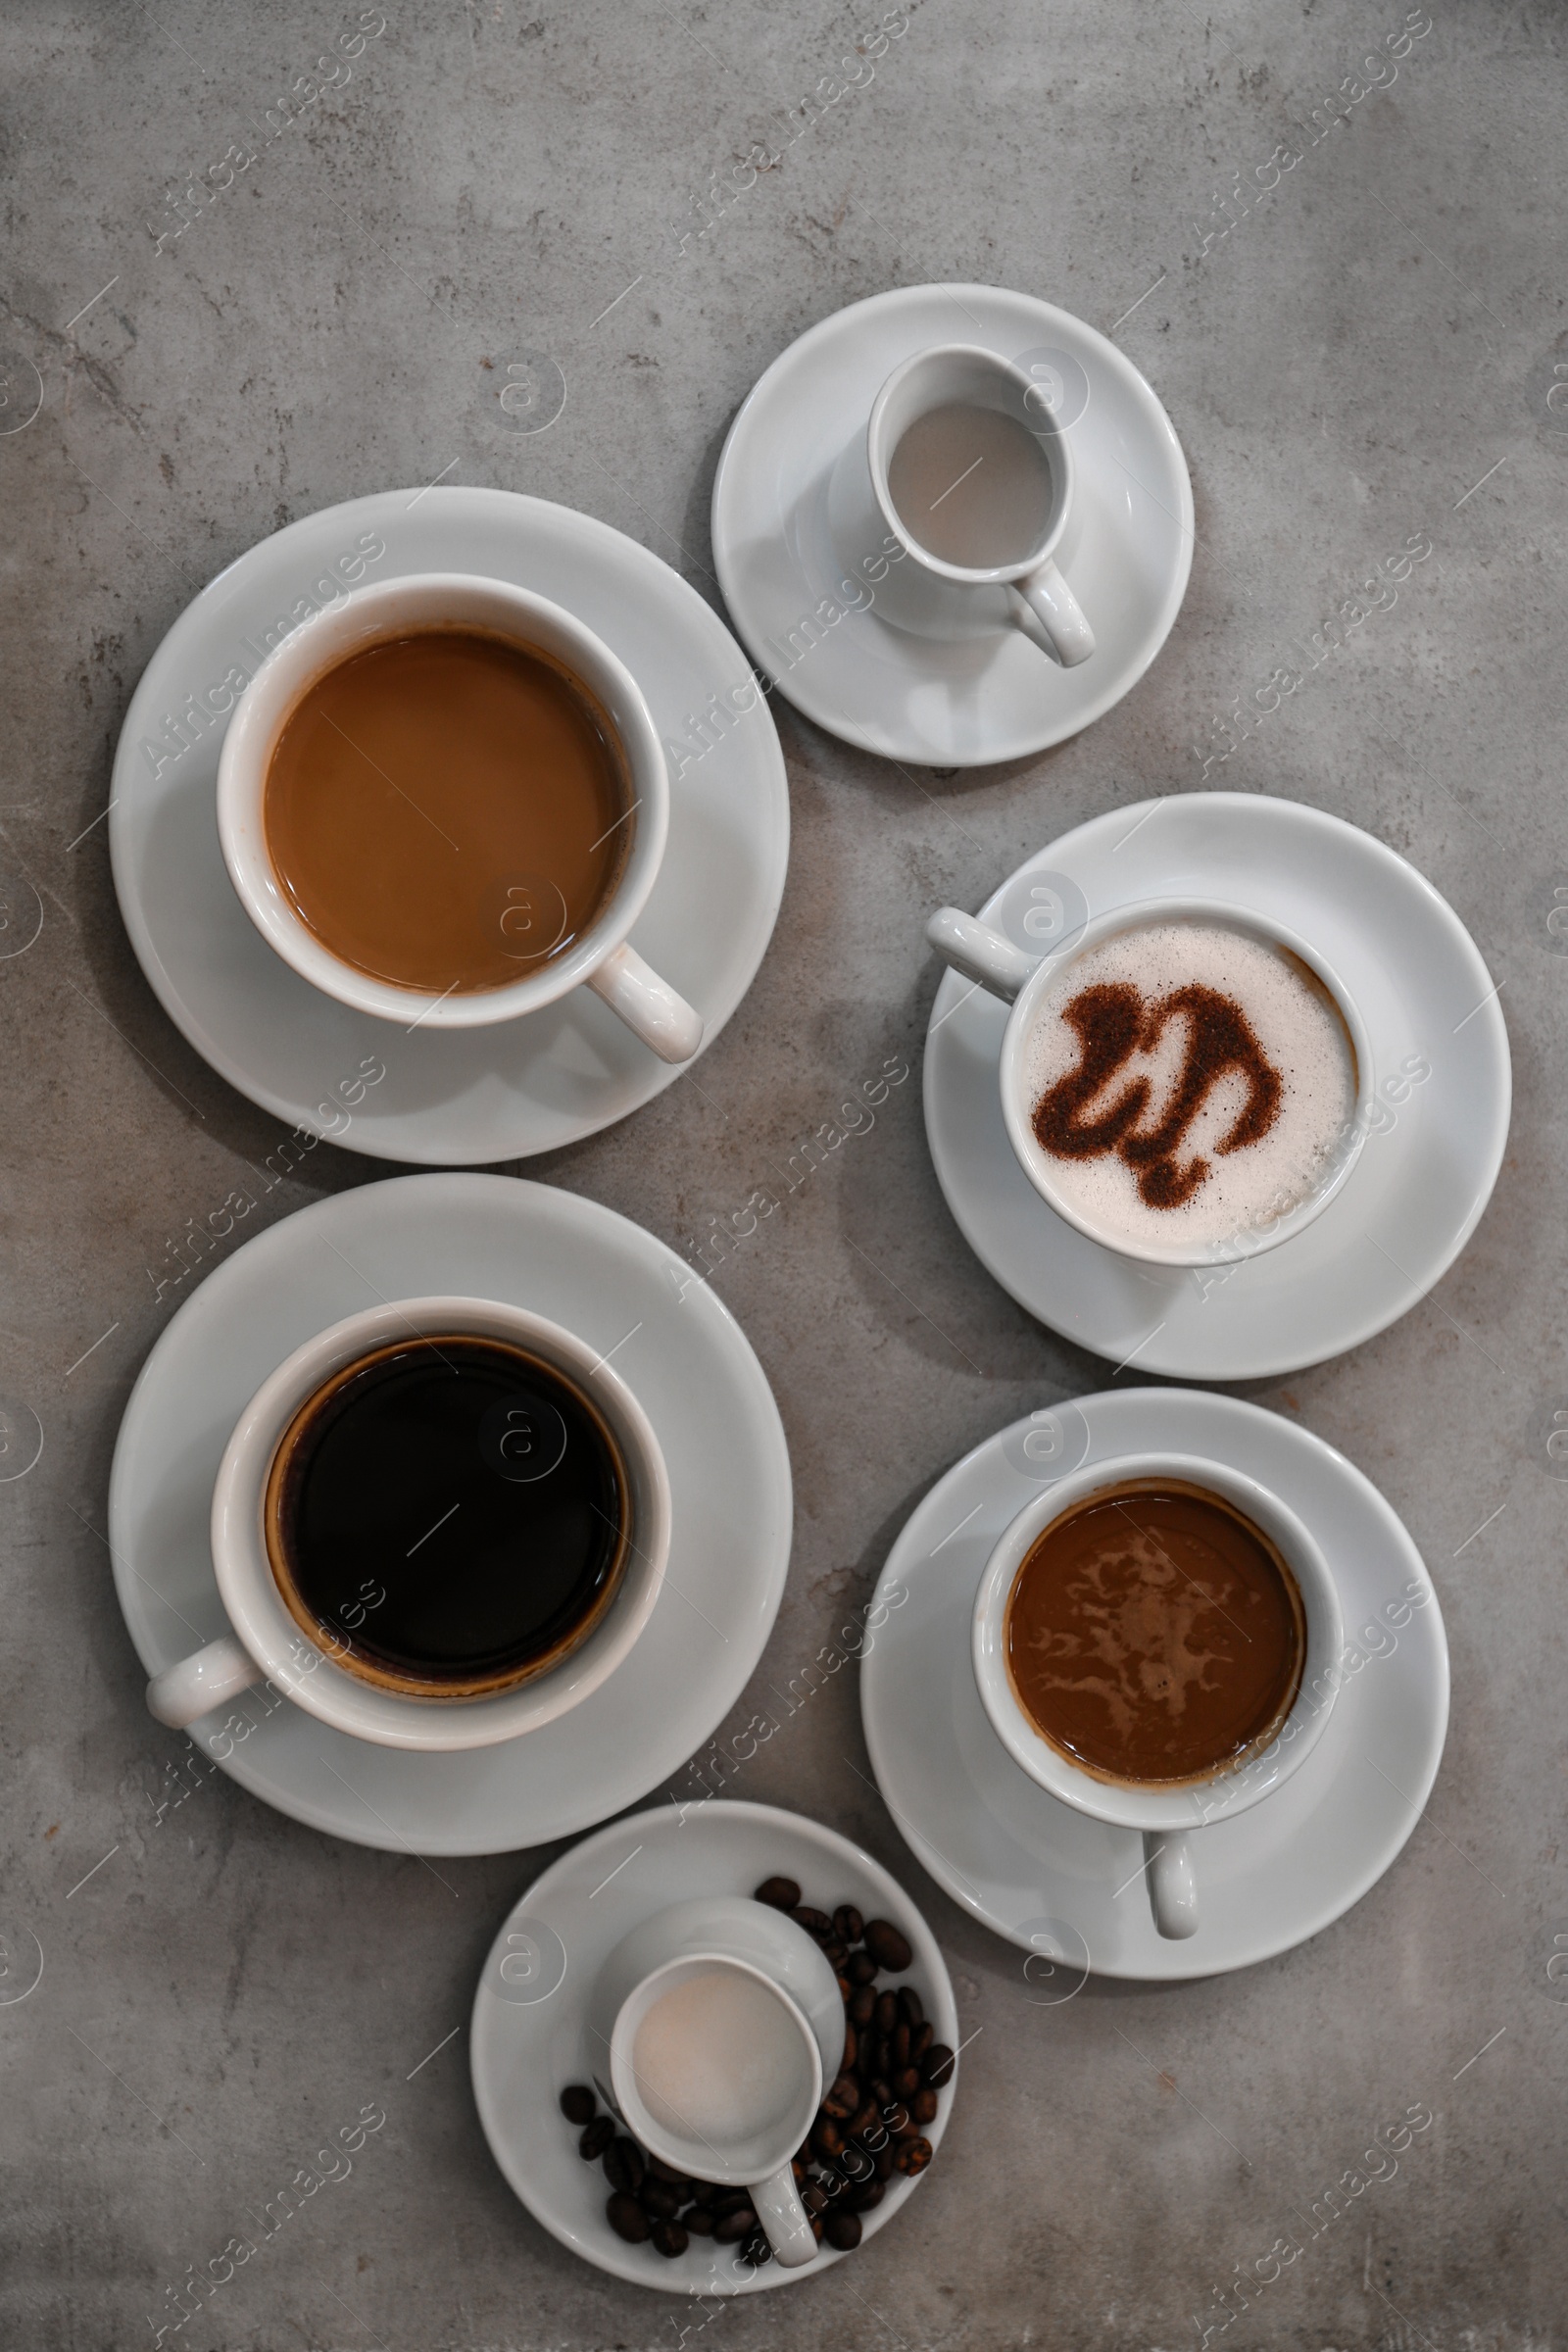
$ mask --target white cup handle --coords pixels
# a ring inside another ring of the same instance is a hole
[[[154,1677],[147,1686],[146,1702],[155,1719],[172,1729],[185,1729],[203,1715],[251,1687],[266,1680],[264,1670],[233,1636],[223,1636],[191,1656]]]
[[[1010,1004],[1038,967],[1038,959],[1017,949],[1005,938],[959,909],[950,906],[938,910],[928,921],[925,934],[929,943],[955,970]]]
[[[787,2162],[764,2180],[751,2186],[753,2204],[776,2259],[783,2268],[797,2268],[812,2260],[818,2250],[816,2240],[799,2194],[791,2164]]]
[[[1096,650],[1096,638],[1081,609],[1054,562],[1048,559],[1037,570],[1012,584],[1012,595],[1044,630],[1062,666],[1074,666],[1089,658]],[[1023,616],[1014,605],[1013,615],[1021,624]]]
[[[629,945],[622,943],[588,977],[587,984],[653,1052],[670,1064],[690,1060],[702,1043],[704,1025],[701,1017]]]
[[[1195,1934],[1199,1925],[1198,1893],[1188,1835],[1178,1832],[1144,1832],[1144,1840],[1151,1906],[1158,1935],[1167,1939],[1184,1939]]]

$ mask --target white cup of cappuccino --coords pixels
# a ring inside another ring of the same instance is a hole
[[[1120,1256],[1174,1268],[1233,1263],[1277,1247],[1305,1229],[1344,1188],[1369,1132],[1374,1075],[1369,1038],[1352,997],[1316,949],[1276,919],[1231,904],[1175,896],[1126,905],[1097,918],[1063,949],[1039,960],[961,909],[946,906],[928,920],[927,940],[956,971],[1012,1005],[999,1055],[999,1091],[1006,1138],[1040,1199],[1075,1230]]]
[[[844,2007],[832,1967],[804,1929],[780,1912],[744,1896],[710,1896],[672,1906],[634,1928],[606,1961],[593,1989],[588,2019],[590,2068],[600,2092],[644,2148],[690,2179],[746,2189],[775,2256],[784,2269],[808,2264],[818,2249],[795,2181],[792,2159],[810,2132],[825,2082],[836,2076],[844,2049]]]
[[[876,585],[875,608],[887,620],[914,634],[943,641],[994,636],[1013,628],[1043,631],[1059,664],[1073,666],[1094,655],[1095,635],[1061,570],[1073,508],[1074,468],[1068,431],[1058,423],[1040,387],[1015,364],[978,346],[950,345],[919,352],[895,369],[838,461],[829,484],[829,520],[836,551],[851,572],[882,555],[893,557]]]

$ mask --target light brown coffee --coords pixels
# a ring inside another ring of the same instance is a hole
[[[421,993],[472,993],[506,986],[544,968],[590,929],[617,886],[637,824],[625,757],[609,717],[587,687],[552,659],[485,632],[457,628],[422,631],[353,654],[310,687],[285,721],[266,776],[264,818],[268,855],[291,907],[323,947],[359,971]]]
[[[1305,1659],[1305,1617],[1297,1581],[1275,1544],[1242,1512],[1218,1494],[1178,1481],[1135,1480],[1085,1496],[1042,1533],[1020,1566],[1005,1609],[1004,1642],[1009,1679],[1019,1706],[1044,1739],[1097,1779],[1141,1787],[1191,1787],[1237,1765],[1275,1738],[1297,1697]]]

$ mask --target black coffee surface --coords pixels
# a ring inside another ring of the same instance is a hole
[[[616,1459],[596,1415],[573,1386],[536,1359],[498,1342],[443,1337],[381,1349],[326,1391],[286,1441],[278,1490],[274,1564],[313,1619],[368,1668],[437,1685],[484,1683],[548,1658],[593,1611],[616,1566],[626,1503]]]

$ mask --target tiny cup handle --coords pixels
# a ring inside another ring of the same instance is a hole
[[[233,1636],[225,1636],[153,1678],[147,1686],[146,1702],[155,1719],[172,1729],[185,1729],[204,1714],[265,1679],[265,1671]]]
[[[1055,563],[1049,559],[1034,571],[1012,585],[1014,619],[1022,626],[1026,616],[1031,616],[1045,632],[1062,667],[1073,666],[1092,657],[1097,647],[1093,630]]]
[[[1000,934],[958,908],[943,907],[930,917],[926,929],[927,941],[954,969],[1009,1004],[1013,1001],[1038,967],[1038,959],[1023,953]]]
[[[758,2218],[777,2260],[783,2268],[797,2268],[812,2260],[817,2251],[816,2240],[799,2194],[791,2165],[788,2161],[771,2176],[752,2187],[752,2199]]]
[[[1195,1934],[1199,1925],[1199,1903],[1189,1837],[1183,1832],[1144,1832],[1144,1842],[1151,1906],[1157,1933],[1166,1939],[1185,1939]]]
[[[691,1059],[702,1043],[705,1025],[697,1011],[627,944],[620,945],[587,978],[587,984],[653,1052],[666,1062],[681,1063]]]

